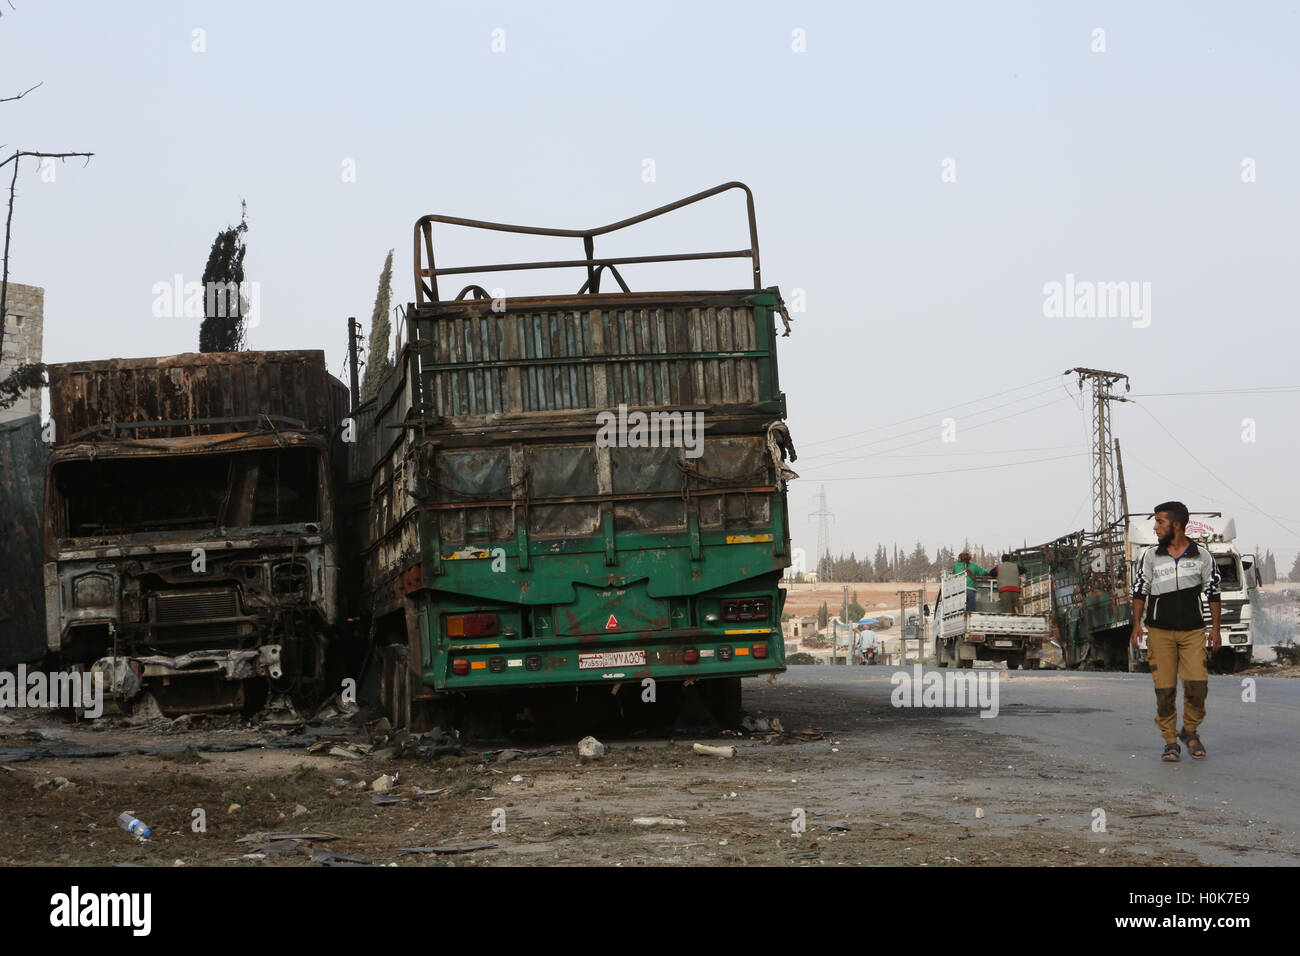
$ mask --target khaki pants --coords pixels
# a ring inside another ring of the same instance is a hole
[[[1021,591],[1000,591],[999,596],[1001,613],[1020,613],[1021,607]]]
[[[1180,676],[1183,683],[1184,726],[1188,733],[1194,733],[1204,719],[1208,686],[1206,635],[1203,628],[1179,631],[1152,627],[1148,629],[1148,658],[1157,700],[1156,725],[1167,743],[1177,741],[1177,681]]]

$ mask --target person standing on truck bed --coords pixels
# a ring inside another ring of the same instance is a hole
[[[1171,501],[1156,505],[1154,530],[1160,545],[1146,549],[1139,560],[1133,595],[1133,628],[1130,641],[1135,649],[1139,648],[1145,602],[1150,599],[1145,621],[1148,632],[1148,658],[1157,700],[1156,724],[1166,743],[1161,759],[1169,762],[1180,760],[1179,738],[1185,742],[1193,758],[1204,758],[1206,751],[1196,731],[1204,719],[1208,686],[1206,639],[1199,594],[1205,592],[1212,620],[1208,642],[1212,653],[1220,648],[1220,575],[1214,556],[1184,535],[1189,511],[1181,502]],[[1182,677],[1184,700],[1184,728],[1177,734],[1177,680]]]
[[[1016,614],[1021,613],[1021,594],[1020,579],[1024,571],[1014,560],[1010,554],[1003,554],[999,563],[992,572],[997,578],[1001,613]]]
[[[966,611],[974,611],[976,607],[976,594],[975,575],[987,576],[988,572],[980,566],[972,562],[970,552],[963,551],[959,554],[958,559],[953,565],[953,574],[966,574]]]

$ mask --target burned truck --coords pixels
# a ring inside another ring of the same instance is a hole
[[[341,638],[340,560],[334,503],[336,434],[349,407],[346,387],[327,373],[320,350],[195,354],[50,365],[49,369],[53,447],[46,467],[44,581],[48,652],[66,668],[101,671],[117,700],[134,700],[147,691],[165,714],[255,709],[267,700],[301,702],[323,689],[329,646]]]
[[[574,710],[609,708],[629,717],[691,707],[730,722],[739,716],[741,678],[784,671],[779,579],[790,560],[785,457],[793,454],[777,372],[777,320],[788,319],[778,290],[761,283],[753,200],[744,184],[729,183],[620,222],[587,231],[523,227],[443,216],[424,216],[415,228],[416,301],[408,307],[398,362],[374,401],[358,409],[353,475],[369,491],[364,571],[372,629],[384,659],[380,696],[395,723],[450,720],[461,703],[514,720],[563,720]],[[744,194],[749,228],[747,248],[732,251],[617,257],[597,257],[594,240],[731,190]],[[435,265],[433,225],[582,240],[583,257],[558,261],[519,260],[475,267]],[[709,291],[633,291],[622,272],[646,265],[729,258],[745,258],[747,288]],[[446,277],[536,270],[577,272],[565,293],[507,297],[474,283],[444,295]]]

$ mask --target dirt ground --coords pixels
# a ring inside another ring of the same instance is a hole
[[[853,601],[855,591],[858,601],[869,614],[874,611],[897,614],[899,610],[898,590],[914,590],[923,586],[919,583],[893,582],[880,583],[864,582],[855,583],[793,584],[785,581],[782,586],[787,592],[784,613],[796,616],[815,614],[824,601],[834,616],[843,605],[844,587],[848,587],[849,600]],[[928,582],[925,601],[932,602],[937,592],[936,582]]]
[[[692,739],[610,740],[604,758],[582,763],[572,739],[529,744],[517,751],[467,746],[461,755],[399,760],[388,738],[340,723],[283,734],[226,719],[158,720],[145,727],[65,722],[47,712],[19,712],[0,728],[0,863],[11,865],[472,865],[1100,865],[1195,864],[1196,857],[1161,840],[1091,833],[1086,814],[1098,797],[1087,792],[1096,770],[1072,766],[1064,755],[1033,759],[1013,736],[918,729],[888,705],[862,712],[833,697],[784,690],[780,683],[747,682],[746,707],[780,719],[781,732],[717,737],[701,742],[737,748],[733,758],[694,754]],[[123,810],[132,811],[154,831],[143,843],[115,825]],[[1126,808],[1109,801],[1115,812],[1157,817],[1146,800]],[[385,774],[396,779],[379,806],[371,784]],[[140,748],[163,751],[74,757],[66,754]],[[371,749],[357,758],[329,755],[332,748]],[[196,809],[206,816],[206,831],[195,832]],[[436,846],[441,852],[403,852]]]

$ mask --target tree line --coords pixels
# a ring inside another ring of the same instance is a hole
[[[878,544],[873,557],[858,559],[854,552],[839,556],[823,555],[817,566],[818,580],[824,582],[913,582],[921,579],[938,580],[944,570],[951,571],[959,553],[969,550],[975,563],[989,570],[1001,555],[980,545],[973,545],[966,541],[960,549],[940,546],[932,559],[923,543],[918,541],[910,552],[895,546],[888,548],[882,544]]]

